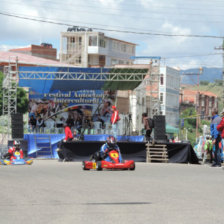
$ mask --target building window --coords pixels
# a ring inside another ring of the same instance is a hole
[[[71,43],[75,43],[75,37],[72,37],[71,39]]]
[[[136,47],[132,46],[132,51],[133,55],[135,52],[135,48]]]
[[[125,44],[121,44],[121,50],[122,52],[126,52],[126,45]]]
[[[100,47],[106,48],[104,47],[106,47],[106,43],[104,39],[100,39],[99,42]]]
[[[160,85],[164,85],[164,75],[162,73],[160,76]]]
[[[116,49],[116,41],[112,41],[112,49]]]
[[[82,37],[79,37],[79,45],[82,45]]]
[[[97,36],[90,36],[89,39],[89,46],[98,46],[97,41]]]
[[[160,93],[160,102],[162,105],[164,100],[163,93]]]
[[[116,59],[112,59],[111,62],[112,65],[116,65],[117,64],[117,60]]]

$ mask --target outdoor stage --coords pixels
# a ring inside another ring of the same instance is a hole
[[[41,156],[41,150],[44,149],[45,153],[42,154],[41,158],[58,158],[56,150],[58,142],[65,136],[62,134],[49,135],[45,134],[28,134],[24,136],[28,143],[28,147],[27,151],[29,157],[36,157],[37,155]],[[100,150],[100,148],[105,142],[107,135],[84,135],[84,141],[80,141],[63,143],[63,147],[71,150],[73,155],[74,161],[88,160],[91,155],[95,152]],[[128,160],[131,159],[135,160],[137,162],[146,162],[146,142],[143,142],[143,136],[120,136],[118,143],[118,145],[120,148],[123,158]],[[190,143],[166,143],[167,146],[169,162],[172,163],[187,163],[198,164],[198,159]],[[49,153],[46,155],[46,148],[49,147]],[[50,153],[50,147],[53,152]]]

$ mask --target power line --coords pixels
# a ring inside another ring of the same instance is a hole
[[[189,16],[201,16],[199,17],[201,18],[206,15],[200,14],[196,14],[190,13],[186,14],[185,12],[180,12],[180,13],[176,15],[181,15],[181,18],[178,17],[178,21],[186,22],[205,23],[203,22],[210,23],[223,23],[223,21],[221,20],[217,21],[201,20],[195,19],[197,20],[189,19]],[[62,7],[58,8],[50,7],[52,11],[52,9],[62,11],[74,11],[70,8],[75,8],[76,10],[76,12],[88,14],[93,14],[96,16],[100,16],[104,15],[109,16],[109,15],[114,16],[119,16],[120,18],[120,14],[116,14],[105,12],[99,11],[101,12],[96,14],[96,11],[91,11],[83,10],[85,11],[79,10],[76,9],[81,7],[72,7],[72,5],[69,5],[69,8],[63,9]],[[147,19],[160,21],[162,20],[163,22],[166,17],[160,18],[161,13],[163,16],[169,14],[167,11],[159,13],[160,12],[148,12],[146,13],[155,14],[159,16],[160,17],[155,17],[141,16],[143,15],[142,11],[140,11],[140,15],[138,15],[138,19]],[[122,16],[123,19],[123,17],[134,18],[136,19],[136,15],[126,15],[125,12]],[[100,7],[82,6],[86,8],[90,7],[91,9],[98,8]],[[183,15],[184,15],[188,16],[188,19],[182,19]],[[42,6],[38,5],[38,7],[45,7],[43,8],[46,9],[46,6]],[[175,13],[169,13],[173,16],[175,16]],[[104,8],[99,8],[104,11],[106,9]],[[206,14],[207,16],[210,15],[211,11],[209,13]],[[219,16],[217,14],[217,12],[215,16]],[[13,3],[16,4],[20,4],[18,3]],[[36,9],[37,7],[37,6],[33,5],[35,6]],[[123,11],[126,12],[127,10]],[[134,11],[137,12],[137,10]],[[221,14],[220,16],[222,16]],[[11,9],[11,6],[10,7]]]
[[[83,5],[71,3],[68,4],[69,8],[66,8],[62,9],[62,5],[58,3],[62,3],[61,2],[49,1],[41,1],[41,0],[37,2],[39,3],[40,2],[45,3],[49,3],[61,7],[59,8],[52,8],[51,6],[51,9],[58,9],[65,10],[63,9],[69,10],[72,8],[76,8],[74,9],[81,8],[87,8],[103,10],[105,11],[106,10],[118,12],[122,11],[120,9],[110,8],[103,6],[105,7],[98,7],[91,5]],[[203,14],[199,13],[191,13],[181,12],[177,13],[173,12],[167,12],[167,9],[164,7],[166,11],[165,13],[168,14],[175,15],[181,15],[181,16],[185,15],[189,15],[202,16],[207,15],[208,17],[208,13]],[[164,16],[164,11],[157,11],[147,10],[147,14],[163,14]],[[140,10],[136,9],[132,10],[126,8],[125,11],[126,12],[140,12],[142,16],[143,11],[142,9]],[[39,7],[43,8],[42,7],[46,8],[46,6],[37,4],[32,4],[36,2],[29,2],[29,5],[35,6],[35,8]],[[9,2],[11,2],[14,4],[19,4],[20,6],[21,2],[19,1],[13,1],[7,0],[6,3],[10,3],[10,6],[13,5]],[[216,14],[211,16],[215,17],[218,16],[223,17],[223,14],[217,14],[217,10],[215,10]],[[175,11],[182,9],[186,10],[186,8],[181,8],[177,7],[172,9]],[[63,2],[63,6],[68,6],[64,3],[66,2]],[[119,15],[117,14],[112,14],[110,13],[112,15]],[[106,13],[102,13],[101,11],[101,14],[105,14]],[[199,10],[197,9],[193,8],[195,9],[193,10]],[[201,8],[199,12],[203,11],[201,10]],[[209,11],[211,14],[211,9]],[[88,13],[90,12],[86,11],[84,11]],[[4,2],[4,0],[1,1]]]
[[[218,39],[222,39],[224,38],[223,36],[209,35],[196,35],[178,34],[168,34],[162,33],[144,32],[137,32],[129,30],[121,30],[102,28],[96,27],[82,26],[85,28],[90,28],[98,30],[114,32],[125,33],[136,34],[143,35],[156,36],[175,37],[179,37],[198,38],[209,38]],[[61,22],[54,20],[50,20],[38,18],[33,18],[25,16],[20,16],[16,14],[7,13],[3,12],[0,12],[0,15],[22,19],[39,22],[52,24],[59,25],[68,26],[72,26],[75,24],[70,24]]]

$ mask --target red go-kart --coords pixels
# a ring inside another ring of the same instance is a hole
[[[135,170],[135,162],[132,160],[125,160],[124,162],[120,163],[119,160],[119,152],[115,150],[111,150],[108,154],[111,160],[111,162],[105,161],[106,160],[96,161],[83,161],[82,166],[83,170],[88,170],[93,169],[100,170],[107,169],[111,169],[128,170]]]

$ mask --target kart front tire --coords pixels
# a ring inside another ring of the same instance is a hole
[[[135,170],[135,163],[133,163],[132,167],[128,169],[131,170],[133,170],[131,171]]]
[[[90,170],[88,169],[87,169],[85,165],[85,161],[83,161],[82,164],[82,169],[85,170]]]
[[[99,160],[96,164],[96,170],[101,171],[102,169],[102,165],[100,161]]]

